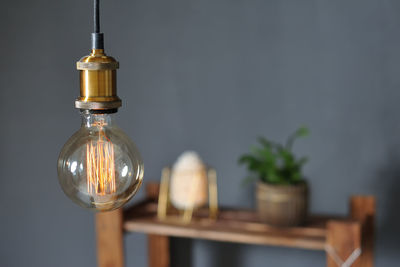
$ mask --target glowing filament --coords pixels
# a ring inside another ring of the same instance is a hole
[[[113,193],[116,191],[115,180],[114,150],[113,144],[109,141],[101,129],[99,132],[99,139],[95,142],[91,141],[86,145],[87,149],[86,153],[87,171],[87,190],[89,194],[104,195]]]

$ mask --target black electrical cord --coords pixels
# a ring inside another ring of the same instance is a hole
[[[94,33],[100,33],[100,17],[99,8],[100,10],[99,0],[94,0]]]
[[[92,34],[92,49],[104,49],[104,42],[103,33],[100,32],[100,5],[99,0],[94,0],[94,12],[93,16],[94,22],[94,31]]]

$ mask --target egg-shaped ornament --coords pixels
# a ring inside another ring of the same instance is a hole
[[[172,169],[170,185],[170,201],[174,207],[180,210],[193,209],[198,208],[206,204],[208,199],[208,189],[207,168],[198,154],[193,151],[186,151],[178,157],[178,158]]]

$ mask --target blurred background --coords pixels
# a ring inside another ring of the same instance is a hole
[[[400,74],[400,2],[395,0],[346,0],[340,1],[318,0],[291,1],[287,0],[137,0],[131,1],[103,0],[102,5],[102,30],[105,34],[106,52],[119,60],[118,91],[124,103],[118,114],[118,123],[138,145],[145,163],[145,181],[159,181],[162,167],[173,163],[183,150],[197,150],[204,160],[218,170],[219,202],[225,206],[254,207],[254,186],[241,186],[247,170],[237,164],[238,157],[247,151],[260,135],[281,141],[300,125],[307,125],[311,131],[310,136],[296,143],[294,151],[311,159],[304,169],[311,188],[311,213],[346,214],[349,195],[354,194],[374,194],[378,201],[376,266],[395,266],[399,260],[400,216],[396,209],[400,199]],[[79,112],[74,107],[74,100],[79,94],[79,82],[75,62],[90,51],[90,33],[92,29],[92,3],[88,0],[51,1],[3,0],[0,9],[1,56],[0,65],[0,266],[96,266],[94,219],[93,213],[79,208],[64,195],[57,181],[56,163],[59,151],[66,141],[80,126]],[[172,266],[233,266],[324,266],[325,253],[294,249],[174,239],[172,243]],[[127,266],[147,266],[146,235],[130,234],[125,237]],[[143,187],[131,204],[144,196]]]

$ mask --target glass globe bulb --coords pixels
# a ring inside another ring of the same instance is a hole
[[[61,151],[58,160],[58,176],[59,182],[65,194],[79,205],[85,208],[102,211],[108,211],[119,208],[132,198],[141,185],[143,174],[143,164],[139,153],[134,144],[124,132],[113,123],[113,114],[92,114],[87,111],[81,112],[82,118],[82,124],[80,129],[66,142]]]

